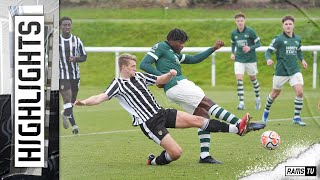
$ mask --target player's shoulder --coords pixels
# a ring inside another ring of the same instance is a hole
[[[238,33],[238,29],[237,28],[235,29],[230,33],[233,35],[237,34]]]
[[[72,34],[70,35],[72,36],[76,39],[79,39],[80,41],[80,37],[76,35]]]
[[[136,72],[135,75],[137,77],[141,78],[145,77],[144,73],[140,72]]]
[[[255,33],[255,31],[252,27],[248,26],[246,26],[246,31],[250,32],[251,33]]]
[[[157,43],[153,45],[152,49],[156,50],[159,49],[167,49],[169,47],[167,43],[163,41],[159,42],[157,42]]]
[[[302,37],[299,35],[293,34],[295,35],[295,39],[300,40],[301,40]]]
[[[284,38],[284,37],[283,33],[281,33],[277,35],[273,38],[276,40],[280,40]]]

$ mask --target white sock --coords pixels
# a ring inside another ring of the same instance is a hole
[[[151,162],[152,165],[157,165],[156,162],[156,158],[154,158]]]
[[[229,132],[232,133],[238,133],[238,127],[237,129],[236,125],[234,125],[230,124],[229,127]]]

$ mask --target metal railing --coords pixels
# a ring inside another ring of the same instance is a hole
[[[119,75],[118,58],[120,53],[124,53],[125,52],[129,53],[134,52],[148,52],[150,49],[150,47],[86,47],[86,51],[89,52],[114,52],[115,54],[115,76],[118,77]],[[311,46],[303,46],[301,47],[302,51],[309,51],[313,52],[313,69],[312,88],[314,89],[316,88],[317,72],[317,52],[320,51],[320,45],[315,45]],[[212,86],[216,86],[216,66],[215,59],[216,53],[226,52],[230,53],[231,51],[231,47],[222,47],[211,55],[212,56],[211,75],[211,82]],[[208,49],[208,47],[185,47],[182,51],[182,53],[189,52],[200,52],[204,51]],[[264,52],[267,50],[268,46],[264,46],[256,49],[256,52]]]

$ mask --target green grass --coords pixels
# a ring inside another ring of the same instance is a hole
[[[222,9],[202,9],[198,8],[192,9],[174,9],[170,8],[166,10],[163,8],[154,8],[148,9],[144,8],[124,9],[120,9],[116,8],[112,9],[100,8],[79,8],[62,8],[60,12],[61,16],[70,16],[71,18],[84,19],[168,19],[172,18],[177,19],[190,18],[194,19],[199,18],[230,18],[232,19],[235,14],[239,12],[244,12],[248,18],[280,18],[287,14],[294,14],[298,18],[304,18],[304,15],[294,8],[286,9],[238,9],[234,10]],[[310,9],[306,9],[306,12],[313,18],[319,18],[320,14],[318,8],[312,8]]]
[[[225,42],[225,46],[231,46],[230,39],[230,33],[236,27],[233,21],[213,20],[209,17],[224,18],[232,18],[233,14],[238,11],[232,10],[221,10],[195,9],[195,12],[190,10],[182,9],[172,9],[172,14],[165,18],[157,18],[163,9],[156,9],[149,10],[135,9],[88,9],[75,8],[71,9],[61,9],[61,15],[67,15],[72,17],[74,21],[73,26],[73,33],[79,36],[87,47],[108,47],[112,46],[133,47],[152,47],[156,42],[165,40],[167,34],[172,28],[177,27],[185,30],[190,37],[190,41],[186,43],[186,47],[211,47],[218,38]],[[114,53],[95,53],[89,52],[87,62],[81,64],[81,83],[86,85],[97,86],[103,82],[110,81],[114,75]],[[281,33],[281,24],[280,20],[253,20],[247,19],[247,25],[253,27],[261,39],[262,46],[268,46],[275,35]],[[233,64],[230,60],[230,53],[218,53],[216,63],[217,86],[224,84],[225,85],[233,86],[235,82],[233,75]],[[187,65],[183,66],[183,71],[187,77],[198,84],[203,85],[210,84],[211,80],[211,59],[209,58],[203,62],[195,65]],[[302,36],[302,41],[303,45],[313,45],[320,44],[320,30],[315,27],[305,19],[297,19],[295,32]],[[288,11],[296,17],[302,17],[301,13],[293,9],[282,10],[266,9],[257,10],[255,9],[248,9],[243,11],[250,17],[260,18],[267,17],[280,18],[288,13]],[[270,87],[272,82],[273,68],[267,66],[264,60],[264,53],[260,52],[258,55],[259,80],[262,85]],[[309,69],[303,72],[306,87],[312,87],[312,65],[313,61],[312,52],[304,52],[305,58],[309,65]],[[306,11],[313,17],[320,18],[319,9],[310,9]],[[101,21],[101,20],[124,19],[139,18],[139,21]],[[139,62],[144,57],[145,53],[132,53],[137,55]],[[96,18],[99,20],[90,22],[80,20],[84,18]],[[205,19],[202,21],[192,21],[187,18],[200,19]],[[318,53],[317,58],[320,64],[320,53]],[[315,20],[319,24],[320,20]],[[271,56],[274,60],[275,55]],[[100,73],[91,73],[93,72],[102,72]],[[195,73],[202,74],[200,76]],[[157,20],[151,18],[161,19]]]
[[[170,129],[169,131],[183,149],[184,153],[180,159],[167,166],[159,167],[150,167],[145,165],[146,156],[150,153],[158,154],[162,151],[160,147],[143,135],[139,127],[133,128],[129,114],[114,99],[94,107],[76,107],[74,111],[76,120],[80,129],[80,136],[72,136],[70,129],[66,130],[60,127],[60,150],[61,154],[60,161],[60,179],[181,179],[235,179],[246,171],[256,166],[267,167],[272,167],[278,163],[284,161],[290,154],[287,149],[297,146],[307,146],[319,142],[320,136],[319,130],[320,120],[320,114],[316,109],[317,100],[320,99],[320,94],[315,90],[305,89],[305,95],[304,108],[302,112],[302,117],[312,117],[305,119],[307,127],[299,127],[291,123],[293,112],[293,106],[294,94],[291,88],[286,87],[281,95],[273,105],[269,122],[265,130],[250,133],[243,137],[232,134],[218,133],[212,134],[211,155],[224,162],[224,165],[207,165],[198,163],[199,153],[199,142],[196,129]],[[236,91],[227,87],[212,88],[207,86],[202,86],[207,95],[220,105],[241,118],[245,112],[236,110],[237,102]],[[266,130],[275,130],[281,137],[281,144],[278,149],[271,151],[264,149],[259,142],[261,134]],[[250,87],[245,87],[246,93],[246,111],[250,112],[254,121],[259,121],[263,110],[258,111],[254,110],[254,95]],[[152,87],[151,89],[159,103],[164,107],[172,107],[180,109],[177,105],[170,103],[166,98],[162,90]],[[79,100],[103,91],[104,87],[90,87],[82,86],[79,95]],[[268,93],[268,89],[262,88],[261,96],[263,104]],[[98,132],[105,132],[105,134],[90,134]],[[121,133],[117,131],[126,131]]]

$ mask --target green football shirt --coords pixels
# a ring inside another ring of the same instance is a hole
[[[255,62],[257,61],[255,49],[261,46],[260,39],[252,28],[245,26],[243,31],[241,32],[237,29],[236,29],[231,33],[232,53],[235,53],[235,61],[243,63],[250,63]],[[251,48],[249,52],[245,53],[244,53],[242,49],[244,46],[248,46]]]
[[[302,37],[293,35],[294,36],[290,37],[284,32],[274,38],[265,54],[265,56],[266,60],[271,59],[271,52],[275,51],[276,53],[276,61],[277,59],[275,70],[275,75],[278,76],[290,76],[298,72],[300,72],[300,68],[297,59],[303,60],[303,57],[301,49],[301,38]]]
[[[182,75],[181,64],[193,64],[201,62],[214,52],[214,48],[209,48],[205,51],[199,53],[193,56],[174,52],[170,45],[165,41],[157,43],[151,49],[145,56],[140,64],[140,68],[148,73],[153,74],[158,76],[167,73],[172,69],[177,70],[177,75],[170,80],[169,82],[164,85],[164,90],[166,91],[177,84],[177,81],[187,78]],[[156,69],[151,65],[155,62]]]

